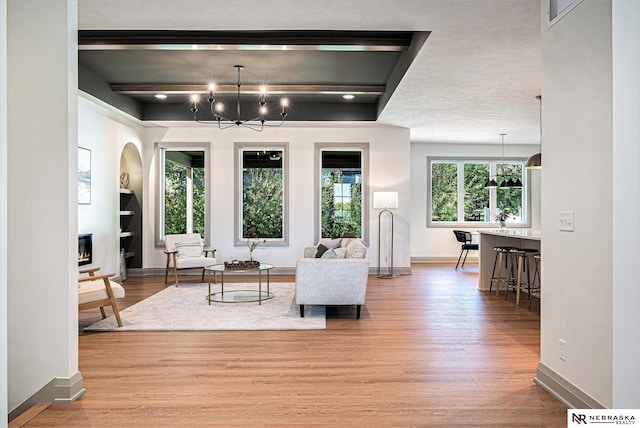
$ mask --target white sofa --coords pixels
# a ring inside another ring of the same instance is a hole
[[[296,304],[300,305],[300,315],[304,318],[304,305],[356,305],[356,318],[360,320],[361,307],[365,301],[369,270],[369,259],[365,255],[361,258],[315,258],[316,247],[306,247],[304,251],[304,257],[297,261],[295,278],[296,284]]]

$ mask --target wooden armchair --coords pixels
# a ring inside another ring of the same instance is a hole
[[[179,285],[177,270],[202,268],[202,281],[204,281],[205,267],[217,264],[216,263],[215,255],[216,249],[204,248],[203,240],[198,233],[193,234],[169,234],[165,235],[165,254],[167,255],[165,275],[165,284],[167,284],[168,276],[170,269],[173,273],[176,288]]]
[[[116,303],[116,298],[123,298],[125,295],[125,290],[121,285],[108,279],[110,277],[114,275],[113,273],[97,275],[95,274],[100,268],[96,267],[87,269],[80,270],[80,274],[88,274],[88,276],[78,278],[78,298],[79,310],[85,310],[99,307],[103,318],[107,318],[104,308],[106,306],[111,306],[119,327],[122,327],[122,323]]]

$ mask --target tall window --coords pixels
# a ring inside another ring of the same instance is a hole
[[[273,146],[267,147],[255,145],[236,145],[238,167],[237,180],[237,199],[236,244],[254,238],[267,239],[267,245],[287,245],[287,215],[286,192],[287,188],[286,171],[286,159],[287,155],[286,146]]]
[[[362,239],[366,242],[368,238],[368,219],[367,195],[368,143],[316,143],[315,148],[316,179],[315,232],[315,238],[334,238],[352,234]]]
[[[156,148],[158,195],[156,207],[156,245],[161,245],[166,234],[198,233],[206,240],[208,228],[207,215],[209,204],[207,196],[207,185],[208,175],[206,169],[207,163],[208,144],[180,144],[158,143]]]
[[[509,161],[489,160],[448,160],[430,159],[429,175],[430,189],[428,225],[433,225],[451,223],[494,223],[496,215],[505,212],[509,214],[508,222],[516,225],[527,223],[526,186],[526,176],[523,161]],[[495,177],[498,183],[508,179],[519,180],[523,182],[523,188],[485,188],[484,185],[491,177]]]

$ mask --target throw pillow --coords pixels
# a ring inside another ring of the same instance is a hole
[[[346,258],[364,258],[366,255],[367,249],[365,245],[361,241],[356,239],[356,240],[351,241],[348,245],[346,249]]]
[[[336,249],[328,249],[321,257],[321,258],[332,259],[337,258],[336,252]]]
[[[336,256],[336,258],[344,258],[346,257],[347,249],[345,248],[337,248],[333,250]]]
[[[178,258],[187,258],[200,257],[203,252],[202,243],[183,243],[179,242],[175,244]]]
[[[341,247],[343,248],[347,248],[350,243],[355,240],[357,240],[357,238],[346,237],[341,239]]]
[[[317,247],[317,252],[316,250],[315,258],[321,258],[322,256],[328,249],[325,245],[321,244],[320,243]]]
[[[331,239],[326,238],[322,238],[318,243],[318,245],[323,245],[328,249],[336,248],[340,247],[341,243],[341,238]]]

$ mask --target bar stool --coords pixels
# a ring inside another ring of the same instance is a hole
[[[515,281],[515,272],[513,263],[512,251],[517,250],[517,247],[507,246],[494,246],[495,257],[489,291],[490,293],[492,291],[493,283],[496,282],[496,296],[500,295],[499,294],[501,284],[504,283],[508,290],[509,283]],[[511,267],[509,265],[509,259],[512,259]]]
[[[531,288],[529,296],[529,301],[528,310],[531,306],[532,297],[537,297],[540,302],[541,296],[541,284],[540,275],[541,255],[537,254],[533,256],[535,267]]]
[[[509,288],[513,288],[516,292],[516,305],[519,305],[520,299],[520,294],[523,287],[526,286],[530,299],[532,285],[530,256],[540,253],[537,249],[523,248],[511,250],[512,257],[514,258],[514,265],[517,265],[517,270],[516,281],[512,282],[510,287],[508,286],[505,295],[505,300],[507,300]],[[526,283],[522,283],[522,273],[526,271]]]

